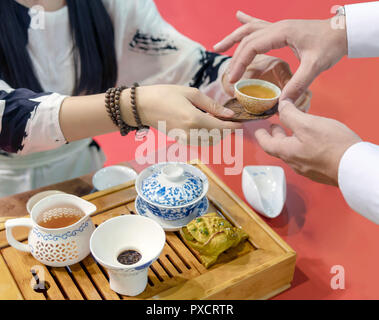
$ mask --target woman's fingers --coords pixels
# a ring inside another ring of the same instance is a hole
[[[215,129],[225,130],[223,129],[230,129],[233,131],[242,128],[243,124],[238,122],[226,121],[216,118],[209,114],[202,113],[197,119],[197,127],[206,129],[210,130]]]
[[[235,113],[231,110],[222,106],[212,99],[198,90],[196,89],[190,88],[186,96],[196,107],[213,115],[225,118],[231,118],[234,114]]]
[[[224,138],[232,133],[237,129],[241,129],[243,125],[237,122],[225,121],[216,118],[210,114],[202,112],[194,107],[189,102],[190,108],[194,109],[193,120],[189,127],[187,129],[185,134],[182,132],[183,137],[178,142],[182,144],[198,145],[207,146],[218,144]]]

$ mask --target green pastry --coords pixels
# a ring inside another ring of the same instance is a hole
[[[201,260],[205,267],[208,268],[216,262],[219,255],[230,248],[235,247],[249,237],[242,229],[234,227],[230,222],[222,218],[216,213],[209,213],[201,217],[197,218],[192,221],[185,227],[180,230],[181,235],[189,246],[198,252]]]

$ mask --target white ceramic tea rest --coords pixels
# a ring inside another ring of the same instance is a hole
[[[244,168],[242,176],[242,187],[245,198],[252,207],[261,214],[269,218],[274,218],[280,215],[286,199],[286,180],[284,171],[281,167],[273,166],[248,166]]]

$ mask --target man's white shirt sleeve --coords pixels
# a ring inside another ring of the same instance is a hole
[[[339,185],[341,191],[346,201],[353,210],[359,213],[379,225],[379,146],[366,142],[360,142],[350,147],[344,154],[340,162],[338,175]]]
[[[340,162],[338,176],[339,187],[346,201],[352,209],[379,225],[379,146],[366,142],[360,142],[350,147],[344,154]],[[352,58],[379,57],[379,2],[358,3],[344,6],[345,10],[348,47],[348,56]]]
[[[353,4],[344,6],[346,17],[347,38],[348,44],[348,55],[350,58],[379,57],[379,1]]]

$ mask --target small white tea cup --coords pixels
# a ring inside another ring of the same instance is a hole
[[[261,114],[266,111],[274,107],[278,101],[281,94],[281,89],[274,84],[270,82],[264,80],[256,79],[242,79],[236,83],[234,87],[235,89],[235,95],[237,99],[247,112],[257,115]],[[273,98],[260,98],[247,95],[241,92],[240,89],[244,87],[250,85],[258,85],[272,90],[275,95]]]
[[[116,166],[112,166],[106,167],[101,169],[95,173],[92,179],[93,186],[99,191],[107,189],[127,182],[133,180],[137,179],[137,172],[132,169],[128,167],[119,165],[114,165]]]
[[[138,295],[145,290],[147,283],[147,275],[149,266],[158,258],[162,251],[165,244],[165,233],[162,227],[156,222],[151,219],[137,215],[126,215],[113,218],[106,221],[99,226],[92,235],[90,242],[91,253],[98,262],[107,269],[109,275],[110,287],[113,291],[123,295],[132,296]],[[120,254],[127,250],[134,250],[141,254],[141,259],[134,264],[129,265],[125,265],[119,262],[117,258]]]

